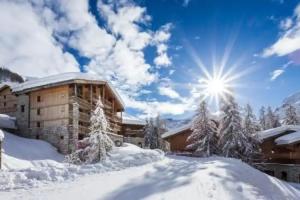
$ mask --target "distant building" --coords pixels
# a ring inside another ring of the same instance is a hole
[[[261,141],[261,146],[263,157],[263,162],[262,166],[265,168],[264,171],[269,174],[278,178],[289,181],[296,182],[300,182],[300,126],[289,125],[285,125],[280,127],[259,132],[258,134]]]
[[[170,130],[162,135],[162,138],[168,142],[170,147],[170,151],[173,152],[187,152],[186,146],[188,145],[187,140],[187,139],[192,132],[191,129],[191,123],[184,125],[174,129]]]
[[[144,136],[144,130],[146,123],[145,121],[134,119],[123,118],[121,133],[124,137],[124,142],[126,142],[134,144],[143,148],[145,147]]]
[[[14,83],[6,82],[8,83],[1,83],[0,86],[0,113],[9,115],[10,116],[16,116],[17,106],[17,96],[12,93],[12,89],[11,88],[16,84]]]

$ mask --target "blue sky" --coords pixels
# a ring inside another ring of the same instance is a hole
[[[205,76],[199,64],[199,59],[209,72],[213,73],[213,66],[219,68],[224,60],[224,73],[231,70],[230,77],[238,77],[231,81],[234,86],[234,91],[240,104],[251,103],[256,110],[263,105],[279,106],[283,99],[289,95],[300,90],[299,78],[300,74],[300,5],[298,0],[234,0],[230,1],[210,0],[148,0],[132,1],[128,0],[116,1],[98,0],[69,2],[65,1],[28,1],[23,2],[15,1],[1,1],[0,6],[0,30],[0,36],[6,39],[0,40],[0,64],[26,76],[41,76],[80,70],[89,73],[95,73],[113,83],[125,101],[127,113],[140,117],[160,113],[165,116],[179,118],[190,115],[199,101],[199,80]]]

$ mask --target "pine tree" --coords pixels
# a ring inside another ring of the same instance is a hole
[[[107,152],[113,148],[114,144],[107,134],[110,129],[109,124],[104,113],[103,109],[103,105],[100,96],[97,102],[95,110],[91,113],[90,123],[91,123],[89,136],[85,138],[81,141],[81,145],[85,147],[76,151],[67,157],[67,161],[75,164],[88,163],[94,163],[105,159]]]
[[[245,107],[245,110],[244,117],[242,125],[244,130],[248,133],[253,134],[258,131],[258,126],[256,122],[256,118],[253,112],[252,108],[248,103]]]
[[[144,134],[145,146],[149,147],[151,149],[155,149],[159,148],[160,149],[164,149],[164,142],[161,136],[165,131],[164,121],[160,119],[160,118],[159,114],[155,119],[151,118],[146,121],[146,125],[144,130]]]
[[[253,159],[257,158],[260,154],[260,142],[258,138],[257,131],[259,130],[259,126],[256,123],[256,118],[250,105],[248,103],[245,108],[245,115],[243,121],[243,130],[245,135],[246,135],[248,143],[245,147],[243,154],[244,161],[245,161],[248,163],[252,163]]]
[[[265,108],[263,105],[260,110],[260,115],[259,119],[261,130],[266,130],[267,129],[266,126],[266,117]]]
[[[221,110],[223,112],[223,116],[220,122],[219,137],[220,137],[219,142],[219,148],[221,149],[222,153],[225,157],[232,157],[236,158],[245,159],[245,152],[250,148],[248,142],[248,137],[244,132],[242,126],[242,120],[240,114],[238,105],[235,101],[233,96],[229,95],[223,103]]]
[[[266,129],[269,129],[279,127],[281,125],[279,120],[279,116],[277,115],[273,112],[271,107],[269,106],[267,110],[266,119]]]
[[[283,121],[284,124],[289,125],[295,125],[299,124],[298,117],[297,118],[296,108],[293,106],[289,104],[289,106],[288,104],[285,110],[285,117]]]
[[[150,118],[146,120],[146,125],[144,129],[144,136],[145,146],[149,148],[150,148],[151,145],[152,147],[151,143],[153,140],[152,138],[154,134],[154,127],[153,120],[154,119]]]
[[[191,135],[187,138],[187,142],[190,144],[186,148],[193,150],[196,154],[207,157],[215,153],[216,153],[217,149],[218,138],[217,137],[217,129],[215,125],[209,118],[209,112],[207,108],[207,105],[205,101],[201,102],[201,103],[193,120],[191,129],[192,131]]]
[[[266,121],[266,129],[269,129],[274,128],[275,118],[275,116],[273,112],[271,107],[270,106],[267,108]]]

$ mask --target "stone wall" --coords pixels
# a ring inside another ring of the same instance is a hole
[[[289,182],[293,182],[300,183],[300,165],[296,164],[283,164],[271,163],[267,163],[265,164],[260,164],[261,168],[262,166],[262,171],[263,171],[268,174],[275,177]]]
[[[48,142],[58,149],[59,153],[66,154],[70,153],[70,149],[73,147],[73,143],[71,147],[70,145],[69,138],[72,133],[72,129],[71,127],[63,126],[55,126],[51,127],[35,128],[30,128],[28,132],[30,134],[28,134],[30,138],[39,139],[43,140]]]

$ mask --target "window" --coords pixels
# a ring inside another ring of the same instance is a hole
[[[24,113],[25,111],[25,105],[21,105],[21,112]]]
[[[2,96],[5,98],[3,99],[6,99],[6,95]]]
[[[36,139],[38,140],[39,139],[39,135],[36,135]]]
[[[41,123],[39,122],[37,122],[37,127],[40,128],[41,127]]]
[[[17,108],[17,104],[14,104],[14,108]]]
[[[93,93],[96,93],[96,87],[94,86],[92,86]]]
[[[60,139],[63,140],[64,138],[64,136],[60,136]]]
[[[38,108],[37,111],[37,115],[40,115],[41,113],[40,108]]]
[[[287,181],[287,172],[283,171],[281,173],[281,179]]]
[[[6,102],[3,103],[4,107],[6,107]]]
[[[37,96],[37,102],[41,102],[41,96]]]

